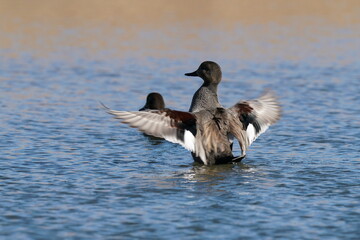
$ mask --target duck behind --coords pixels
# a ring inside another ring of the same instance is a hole
[[[153,93],[149,93],[147,96],[146,104],[140,109],[139,110],[139,111],[152,110],[160,110],[165,108],[165,103],[163,98],[161,94],[156,92],[151,92]]]

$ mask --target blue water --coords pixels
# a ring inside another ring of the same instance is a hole
[[[194,52],[191,59],[156,57],[109,59],[95,55],[84,57],[81,51],[70,50],[71,60],[60,57],[33,57],[31,52],[14,57],[2,54],[0,64],[0,210],[0,238],[5,239],[360,239],[360,66],[358,61],[339,62],[330,60],[289,61],[282,58],[263,62],[261,58],[249,62],[229,56],[207,59],[205,52]],[[162,92],[168,108],[188,110],[193,92],[202,84],[200,79],[184,77],[183,73],[195,70],[202,60],[216,60],[223,68],[223,81],[219,88],[219,99],[224,106],[230,106],[240,99],[256,98],[268,87],[279,96],[283,111],[282,119],[254,142],[242,163],[214,166],[204,166],[193,164],[190,153],[178,145],[150,138],[114,120],[99,107],[98,100],[116,110],[136,110],[143,106],[147,93],[154,91]],[[341,58],[352,57],[347,50]]]

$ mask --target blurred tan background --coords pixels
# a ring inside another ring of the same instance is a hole
[[[125,55],[154,55],[162,57],[181,56],[186,57],[186,50],[209,51],[210,55],[216,56],[226,53],[240,52],[247,57],[260,57],[255,52],[261,51],[270,55],[285,49],[290,48],[281,54],[291,54],[285,57],[295,57],[291,46],[301,39],[302,44],[315,41],[320,36],[327,38],[332,38],[340,33],[333,29],[345,29],[347,34],[352,38],[360,37],[360,0],[304,0],[300,1],[290,0],[197,0],[170,1],[162,0],[139,1],[111,0],[0,0],[0,49],[7,49],[9,54],[15,55],[22,51],[31,51],[36,55],[45,55],[58,50],[58,46],[79,47],[91,52],[108,51],[118,57]],[[313,51],[308,47],[309,54]],[[242,47],[231,48],[236,45]],[[330,50],[324,48],[325,53]]]
[[[237,23],[248,24],[260,24],[272,22],[287,24],[296,17],[309,17],[313,16],[322,18],[324,22],[341,25],[360,23],[359,0],[345,0],[341,1],[333,0],[274,0],[270,1],[264,0],[185,0],[181,1],[151,0],[147,1],[113,0],[102,1],[98,0],[1,0],[0,14],[3,20],[20,20],[25,22],[44,22],[64,26],[88,26],[94,24],[104,24],[116,27],[128,27],[132,25],[158,27],[164,25],[183,23],[191,23],[198,27],[210,25],[232,27]],[[9,26],[9,30],[16,26]]]

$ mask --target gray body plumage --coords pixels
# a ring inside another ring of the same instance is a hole
[[[197,131],[196,139],[206,151],[205,152],[206,164],[210,165],[230,162],[234,157],[232,153],[231,145],[229,142],[229,135],[232,131],[231,126],[235,124],[231,123],[237,120],[223,108],[219,107],[220,108],[213,108],[206,110],[202,110],[198,112],[194,113],[196,117],[197,121]],[[195,154],[191,154],[196,162],[203,162],[202,157]]]
[[[210,88],[209,86],[201,86],[195,93],[193,97],[189,112],[197,112],[202,110],[209,109],[216,107],[221,107],[220,103],[218,101],[216,90],[216,88],[214,92],[214,88]]]

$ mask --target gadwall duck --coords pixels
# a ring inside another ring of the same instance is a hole
[[[192,76],[199,76],[204,80],[204,84],[200,88],[195,94],[189,112],[178,111],[169,109],[141,111],[120,111],[112,110],[103,105],[108,113],[114,115],[116,119],[120,119],[123,122],[149,135],[162,138],[174,143],[178,143],[193,153],[195,161],[208,165],[226,163],[241,160],[246,154],[247,149],[253,141],[271,125],[275,123],[280,117],[280,108],[275,96],[269,92],[265,94],[258,99],[246,101],[240,101],[230,108],[225,108],[220,105],[217,98],[217,86],[221,80],[221,70],[218,64],[208,61],[202,63],[198,69],[194,72],[185,75]],[[232,143],[234,138],[238,141],[242,152],[241,157],[234,157],[232,153]]]

